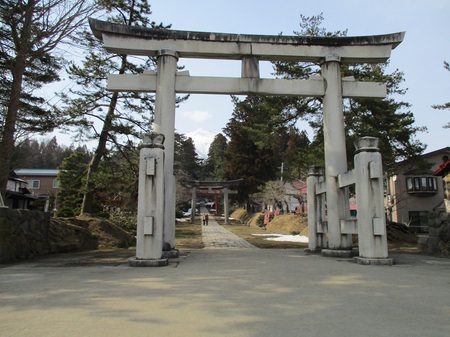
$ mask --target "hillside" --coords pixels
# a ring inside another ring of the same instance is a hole
[[[307,217],[290,214],[284,214],[277,216],[266,226],[266,230],[272,233],[285,234],[297,234],[305,236],[308,236],[308,230]],[[390,248],[394,248],[404,246],[406,247],[417,246],[418,237],[405,224],[389,222],[387,225],[387,237]],[[229,216],[251,227],[258,227],[258,219],[263,213],[249,214],[243,209],[238,209]],[[354,243],[358,243],[356,239]]]

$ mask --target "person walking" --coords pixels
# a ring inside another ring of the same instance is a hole
[[[204,225],[208,225],[209,216],[207,212],[206,214],[205,212],[203,221]]]

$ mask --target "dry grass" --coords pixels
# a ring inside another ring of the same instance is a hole
[[[250,243],[260,248],[276,248],[280,249],[295,248],[307,248],[308,245],[304,243],[293,242],[279,241],[273,241],[265,240],[266,237],[255,236],[252,234],[281,234],[281,233],[268,230],[264,230],[260,228],[256,227],[251,227],[232,220],[232,224],[222,226],[240,237]]]
[[[204,247],[202,240],[201,220],[197,217],[194,224],[177,222],[175,229],[175,247],[183,249],[189,248],[194,249],[200,249]]]
[[[257,223],[257,219],[260,215],[260,213],[249,216],[246,211],[240,208],[231,214],[231,218],[236,220],[230,220],[230,225],[225,225],[223,219],[217,221],[227,229],[252,244],[260,248],[279,248],[283,249],[288,248],[306,248],[308,244],[296,242],[274,241],[265,240],[265,237],[255,236],[252,234],[283,234],[288,235],[294,233],[307,236],[307,219],[305,218],[289,214],[282,215],[278,216],[269,223],[265,229],[258,227]]]
[[[247,226],[246,224],[242,224],[236,220],[231,220],[229,225],[223,225],[224,220],[217,218],[215,220],[225,228],[252,244],[260,248],[276,248],[280,249],[291,248],[306,248],[307,244],[303,243],[272,241],[264,240],[264,237],[255,236],[251,234],[283,234],[280,232],[262,229],[256,226]],[[201,222],[200,217],[196,217],[195,224],[177,222],[176,227],[176,236],[175,247],[182,249],[199,249],[203,248]]]
[[[282,215],[277,217],[269,223],[265,229],[258,227],[256,223],[256,219],[260,214],[250,216],[243,210],[239,208],[238,213],[234,212],[231,215],[234,220],[230,220],[230,224],[224,225],[224,219],[216,217],[215,220],[225,228],[252,244],[260,248],[276,248],[280,249],[297,248],[308,248],[306,243],[279,241],[271,241],[265,240],[265,237],[255,236],[252,234],[291,234],[294,232],[304,236],[308,236],[307,219],[306,217],[297,216],[289,214]],[[184,249],[199,249],[203,248],[202,238],[201,219],[197,216],[195,224],[181,223],[176,223],[176,247]],[[407,242],[403,237],[397,241],[389,240],[389,251],[399,253],[417,253],[417,244],[414,242]],[[355,247],[357,244],[357,240],[355,235]]]

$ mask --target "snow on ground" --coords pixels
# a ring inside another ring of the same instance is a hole
[[[264,240],[276,241],[293,242],[308,243],[308,237],[299,235],[292,235],[272,234],[253,234],[251,235],[258,236],[265,236],[269,237]]]

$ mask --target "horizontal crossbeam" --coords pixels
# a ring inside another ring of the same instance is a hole
[[[290,79],[267,79],[245,78],[230,78],[183,76],[176,76],[175,89],[176,93],[207,94],[246,95],[250,94],[267,95],[299,96],[304,97],[322,97],[325,93],[325,82],[321,79],[300,80]],[[109,75],[108,80],[108,90],[122,92],[156,92],[156,74],[140,74],[138,75]],[[386,87],[384,83],[349,81],[342,81],[343,92],[342,95],[346,98],[384,98],[386,95]]]
[[[355,184],[356,180],[356,175],[354,170],[351,170],[344,173],[338,175],[338,184],[339,188],[343,188]]]
[[[183,181],[182,184],[191,187],[204,188],[208,187],[209,188],[214,188],[218,189],[223,188],[228,188],[232,186],[237,186],[244,179],[235,179],[237,180],[217,181],[200,181],[196,180],[188,181]]]
[[[253,56],[261,60],[276,61],[288,61],[319,62],[329,55],[340,57],[342,63],[375,63],[386,62],[391,52],[404,39],[404,32],[382,35],[350,37],[326,37],[235,34],[153,29],[115,24],[108,22],[91,19],[89,21],[92,30],[97,38],[102,39],[107,50],[114,53],[125,55],[135,55],[156,56],[160,50],[169,49],[175,51],[182,58],[241,59],[246,56]]]
[[[225,193],[225,189],[197,189],[196,191],[196,195],[198,196],[203,195],[224,195]],[[228,194],[238,194],[238,191],[234,190],[228,190]]]

